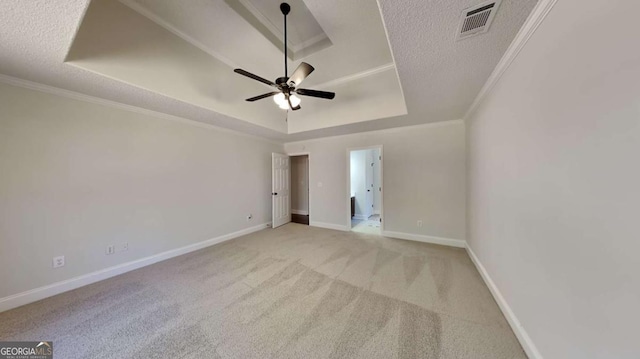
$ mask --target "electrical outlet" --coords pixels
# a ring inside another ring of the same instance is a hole
[[[418,220],[417,223],[417,227],[422,227],[423,223],[423,222],[422,220]]]
[[[110,245],[108,246],[107,246],[106,250],[106,254],[109,255],[114,254],[115,252],[115,247],[114,245]]]
[[[248,221],[252,220],[253,216],[252,218],[252,214],[250,214],[245,218],[247,218],[247,222]]]
[[[128,251],[129,247],[128,242],[124,242],[126,243],[123,243],[121,249],[122,247],[122,251]]]
[[[53,257],[53,268],[57,268],[61,267],[65,265],[65,257],[63,256]]]

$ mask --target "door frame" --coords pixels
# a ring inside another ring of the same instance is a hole
[[[382,220],[380,224],[380,234],[382,235],[385,223],[384,218],[384,160],[383,145],[371,145],[373,146],[357,147],[350,147],[346,149],[346,193],[345,191],[346,199],[346,219],[347,217],[346,225],[347,231],[351,231],[351,176],[350,155],[352,151],[379,149],[381,158],[380,163],[380,185],[381,189],[380,194],[380,217]]]
[[[311,153],[309,152],[297,152],[293,153],[286,153],[289,157],[300,156],[307,156],[308,186],[308,206],[309,226],[311,226],[311,211],[312,213],[311,206],[312,201],[311,198],[311,190],[310,192],[311,185],[311,172],[312,174],[311,165]]]

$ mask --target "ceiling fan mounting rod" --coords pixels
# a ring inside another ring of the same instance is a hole
[[[290,7],[288,3],[284,2],[285,3],[281,3],[280,8],[284,16],[284,56],[285,74],[285,78],[288,77],[288,70],[287,65],[288,61],[287,56],[287,21],[286,17],[290,11]]]

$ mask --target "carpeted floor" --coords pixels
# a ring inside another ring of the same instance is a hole
[[[276,229],[268,229],[144,268],[0,314],[0,340],[53,340],[55,358],[491,358],[526,358],[513,333],[464,250],[357,233],[328,230],[291,223]]]

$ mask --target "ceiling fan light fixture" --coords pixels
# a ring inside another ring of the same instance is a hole
[[[284,93],[279,93],[273,97],[274,102],[278,105],[281,109],[286,110],[290,108],[289,104]],[[289,98],[291,102],[291,106],[295,108],[296,107],[301,103],[301,99],[297,96],[294,94],[290,94]]]
[[[289,105],[286,103],[282,104],[280,104],[278,105],[280,109],[284,110],[288,110],[289,109]]]
[[[274,96],[274,102],[278,105],[280,109],[284,110],[288,110],[289,109],[289,105],[285,95],[283,94],[285,93],[280,93]]]
[[[297,107],[301,102],[301,99],[297,96],[295,94],[291,94],[293,95],[290,95],[290,100],[293,107]]]
[[[274,102],[280,106],[281,107],[284,105],[288,106],[284,93],[279,93],[273,97]]]

